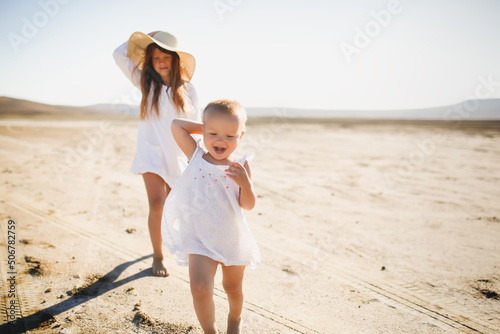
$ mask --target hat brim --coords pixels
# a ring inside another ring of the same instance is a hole
[[[127,47],[127,56],[142,70],[146,48],[153,43],[166,50],[175,52],[179,55],[181,72],[181,78],[186,81],[190,81],[194,73],[196,64],[194,56],[189,53],[178,50],[177,48],[166,44],[148,35],[141,32],[134,32],[129,39]]]

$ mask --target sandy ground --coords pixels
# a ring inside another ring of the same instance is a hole
[[[349,122],[301,122],[277,118],[250,122],[241,152],[254,151],[253,169],[258,205],[246,215],[262,251],[263,265],[255,270],[247,270],[245,280],[244,332],[252,333],[500,333],[500,128],[498,124],[441,123],[368,124]],[[191,304],[187,268],[177,266],[172,257],[168,258],[170,278],[155,278],[150,273],[151,252],[146,220],[148,210],[142,178],[128,172],[135,148],[136,120],[97,118],[93,120],[0,119],[0,213],[1,333],[199,333],[200,329]],[[224,329],[227,304],[218,272],[215,296],[218,324]]]

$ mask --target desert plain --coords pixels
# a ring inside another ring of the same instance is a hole
[[[254,184],[258,197],[257,207],[245,214],[261,250],[263,263],[258,269],[246,269],[243,333],[500,333],[500,123],[492,121],[405,121],[313,120],[271,117],[249,120],[239,151],[256,153],[252,164]],[[44,113],[24,116],[10,115],[0,118],[0,278],[0,333],[201,333],[191,302],[187,267],[178,267],[167,252],[170,277],[162,278],[151,275],[151,248],[147,226],[148,205],[142,177],[128,172],[135,150],[137,118],[114,114],[74,115],[62,117]],[[216,280],[215,299],[218,327],[224,332],[227,307],[219,270]]]

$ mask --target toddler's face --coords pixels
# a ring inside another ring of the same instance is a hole
[[[244,133],[242,130],[240,122],[237,117],[217,112],[211,111],[204,121],[204,144],[210,155],[217,160],[221,161],[227,159],[234,151],[237,147],[241,138]]]

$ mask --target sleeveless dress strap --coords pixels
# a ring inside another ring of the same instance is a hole
[[[196,148],[191,158],[191,162],[196,156],[200,155],[201,157],[205,153],[201,144],[202,142],[202,138],[198,138],[196,141]]]

